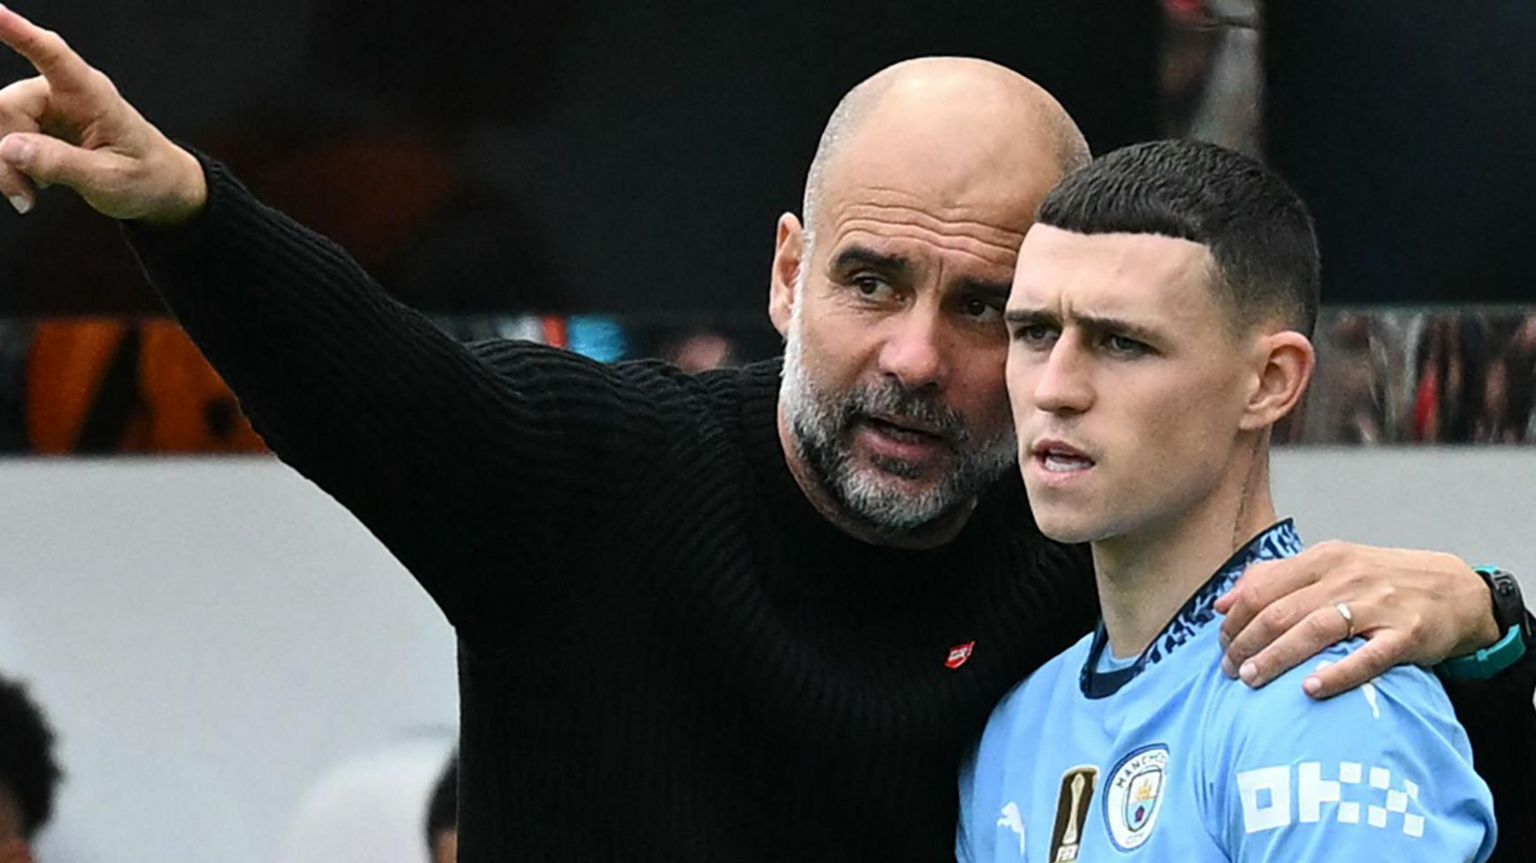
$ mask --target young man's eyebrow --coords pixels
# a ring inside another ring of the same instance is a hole
[[[1074,323],[1097,333],[1106,332],[1120,334],[1143,341],[1150,341],[1158,338],[1158,332],[1151,327],[1123,319],[1099,315],[1075,314],[1070,317]],[[1054,311],[1037,308],[1015,307],[1005,310],[1004,316],[1007,323],[1018,325],[1031,324],[1043,324],[1058,327],[1062,326],[1060,316]]]
[[[1060,321],[1059,317],[1055,312],[1044,309],[1023,307],[1015,307],[1005,309],[1004,318],[1007,323],[1018,324],[1046,324],[1059,327]]]
[[[1103,333],[1107,332],[1127,336],[1142,341],[1151,341],[1157,338],[1158,334],[1156,330],[1143,324],[1113,317],[1077,314],[1072,317],[1085,327],[1095,332]]]

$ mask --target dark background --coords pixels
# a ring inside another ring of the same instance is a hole
[[[1158,53],[1162,8],[1152,0],[988,0],[984,2],[630,2],[504,3],[383,0],[271,0],[258,4],[177,0],[54,0],[20,3],[21,10],[62,33],[170,134],[224,159],[263,197],[342,243],[396,295],[431,312],[614,312],[633,320],[682,317],[761,324],[775,217],[798,207],[803,175],[824,120],[839,96],[860,79],[898,58],[937,53],[978,54],[1021,70],[1058,95],[1099,152],[1159,135]],[[1331,302],[1529,302],[1536,296],[1524,253],[1536,209],[1536,4],[1521,0],[1446,5],[1438,0],[1284,0],[1266,8],[1269,155],[1318,214],[1325,259],[1325,299]],[[0,316],[158,312],[112,224],[91,216],[68,194],[50,190],[38,212],[24,220],[0,213]],[[7,56],[0,75],[11,80],[29,71]]]
[[[988,57],[1028,73],[1060,97],[1098,148],[1107,148],[1156,135],[1156,3],[1148,2],[823,3],[587,2],[549,4],[375,0],[285,0],[262,4],[56,0],[45,7],[20,9],[63,33],[169,133],[226,159],[262,196],[341,241],[398,296],[435,311],[535,310],[763,316],[775,221],[783,210],[798,210],[804,174],[826,117],[843,91],[888,63],[915,55],[949,53]],[[155,309],[109,225],[82,216],[66,195],[53,194],[34,218],[0,217],[4,311],[27,314]]]
[[[1274,0],[1265,6],[1270,162],[1295,185],[1314,211],[1323,247],[1324,301],[1385,303],[1536,302],[1536,282],[1530,264],[1536,232],[1536,4],[1526,0],[1480,0],[1467,4],[1428,0]]]

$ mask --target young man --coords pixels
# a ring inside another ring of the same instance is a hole
[[[1197,861],[1316,860],[1483,861],[1492,853],[1495,831],[1489,791],[1473,770],[1470,747],[1439,681],[1419,667],[1396,668],[1356,692],[1318,703],[1301,695],[1302,676],[1351,652],[1347,642],[1260,691],[1236,685],[1216,670],[1223,647],[1214,603],[1250,563],[1296,555],[1302,544],[1290,520],[1278,521],[1269,491],[1269,432],[1298,402],[1312,370],[1319,262],[1309,214],[1280,179],[1246,157],[1199,142],[1157,142],[1118,150],[1070,176],[1052,192],[1022,246],[1006,314],[1011,340],[1007,372],[1024,479],[1040,530],[1058,541],[1091,543],[1102,615],[1098,630],[1045,665],[1001,701],[962,777],[957,854],[964,861],[1172,860]],[[1353,612],[1342,603],[1333,610],[1353,635]]]

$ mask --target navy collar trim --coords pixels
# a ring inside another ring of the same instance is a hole
[[[1087,698],[1096,699],[1113,695],[1149,667],[1161,661],[1191,639],[1216,617],[1214,602],[1229,589],[1252,563],[1294,556],[1302,551],[1303,545],[1291,519],[1285,519],[1261,532],[1233,554],[1183,606],[1131,666],[1104,673],[1097,670],[1104,651],[1108,646],[1108,637],[1102,619],[1096,628],[1088,655],[1080,672],[1080,689]]]

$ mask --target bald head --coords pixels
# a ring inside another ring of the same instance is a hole
[[[837,105],[824,130],[807,176],[802,215],[808,234],[815,231],[815,217],[832,178],[845,163],[902,148],[931,159],[934,167],[952,171],[993,170],[989,183],[1022,182],[1028,189],[1038,186],[1039,176],[1017,176],[1020,171],[1036,175],[1043,166],[1052,175],[1051,182],[1091,160],[1088,144],[1073,120],[1051,95],[1029,79],[1001,65],[975,58],[929,57],[904,61],[885,68],[853,88]]]
[[[929,548],[953,537],[964,524],[981,489],[1000,475],[1016,454],[1004,378],[1008,341],[1002,314],[1021,244],[1048,192],[1068,170],[1087,161],[1087,146],[1063,108],[1037,85],[1001,66],[974,59],[934,58],[898,63],[862,83],[841,101],[827,127],[808,177],[802,221],[787,212],[778,221],[769,297],[769,316],[786,339],[779,433],[791,471],[813,504],[836,525],[869,542]],[[902,417],[933,439],[923,444],[880,429],[898,428]]]

